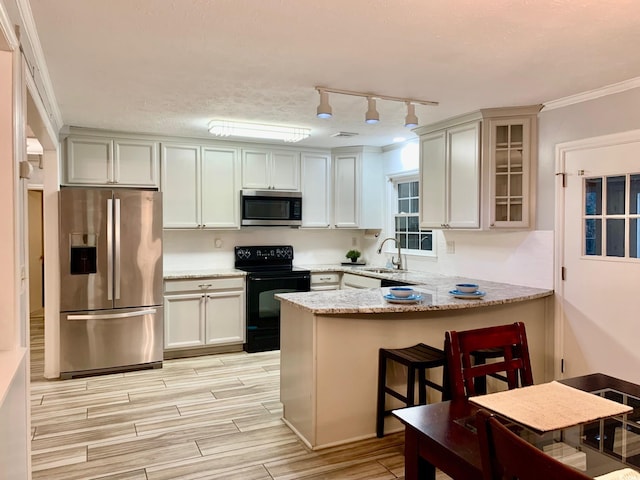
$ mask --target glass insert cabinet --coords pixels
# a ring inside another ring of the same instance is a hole
[[[535,124],[530,116],[518,118],[490,119],[485,123],[486,133],[488,137],[487,148],[485,152],[489,159],[490,190],[488,210],[489,228],[530,228],[533,202],[531,197],[534,190],[531,186],[533,164],[535,157],[535,134],[534,130]]]

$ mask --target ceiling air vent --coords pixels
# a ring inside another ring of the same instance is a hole
[[[348,132],[338,132],[333,134],[332,134],[329,136],[336,138],[344,138],[356,136],[358,135],[358,133]]]

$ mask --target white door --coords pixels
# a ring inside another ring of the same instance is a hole
[[[558,267],[564,266],[564,281],[559,268],[557,282],[558,302],[556,347],[564,364],[563,376],[568,377],[596,372],[600,372],[638,383],[640,379],[640,350],[638,346],[640,299],[640,264],[638,257],[640,234],[640,131],[558,145],[558,172],[565,172],[565,188],[558,182],[558,200],[556,228]]]

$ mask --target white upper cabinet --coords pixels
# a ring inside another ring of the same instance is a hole
[[[416,129],[420,139],[420,228],[480,229],[507,228],[528,228],[533,224],[536,186],[535,179],[537,152],[537,115],[542,105],[485,109]]]
[[[536,188],[535,175],[537,159],[537,114],[542,106],[533,104],[533,106],[482,110],[485,117],[483,136],[483,155],[486,172],[484,180],[486,201],[484,215],[484,227],[489,229],[506,228],[528,228],[532,226],[535,215],[535,196]]]
[[[301,180],[302,202],[302,227],[311,228],[329,228],[331,225],[331,156],[328,154],[303,152],[301,155]]]
[[[240,200],[239,194],[240,166],[238,149],[230,148],[173,144],[162,144],[162,179],[164,228],[239,228],[240,224],[239,212]]]
[[[203,228],[238,228],[240,224],[240,196],[239,192],[240,172],[240,164],[237,149],[203,147],[201,165],[201,219]]]
[[[480,227],[480,122],[474,121],[457,126],[421,135],[420,140],[420,199],[421,203],[420,214],[420,228],[450,228],[471,229]]]
[[[66,159],[64,184],[71,185],[99,185],[154,187],[159,187],[159,174],[158,143],[153,141],[104,137],[98,136],[69,136],[66,140]]]
[[[383,192],[384,178],[380,150],[376,148],[359,147],[355,148],[348,147],[335,149],[333,158],[334,168],[333,209],[333,224],[337,228],[381,229],[383,224]]]
[[[200,199],[200,146],[162,144],[162,181],[163,203],[163,228],[200,228],[201,224]]]
[[[300,191],[300,156],[299,152],[280,150],[250,149],[243,149],[242,154],[242,188],[247,189],[268,190],[266,189]]]

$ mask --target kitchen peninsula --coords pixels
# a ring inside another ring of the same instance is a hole
[[[417,304],[391,304],[384,299],[388,288],[291,293],[277,295],[281,302],[281,398],[284,408],[283,419],[309,447],[316,449],[375,436],[376,391],[379,348],[403,348],[420,342],[442,348],[446,330],[462,330],[522,321],[526,326],[535,383],[551,379],[553,370],[549,360],[553,345],[552,300],[553,291],[484,281],[478,282],[487,295],[481,299],[456,299],[448,293],[456,284],[470,279],[432,274],[415,274],[410,279],[415,290],[423,296]],[[406,374],[390,368],[391,382],[401,385]],[[388,417],[385,432],[400,430],[401,426],[395,419]],[[397,281],[404,274],[393,274]],[[439,384],[442,378],[433,378]]]

